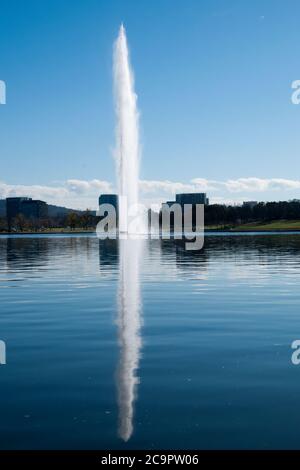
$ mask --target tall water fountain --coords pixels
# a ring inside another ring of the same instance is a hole
[[[118,301],[118,316],[117,320],[119,336],[120,356],[117,378],[118,391],[119,421],[118,431],[120,437],[127,442],[133,432],[134,401],[136,397],[138,380],[137,373],[142,342],[140,333],[141,317],[140,262],[143,256],[143,240],[132,238],[144,232],[145,222],[145,214],[141,214],[139,210],[139,193],[138,189],[140,149],[139,136],[139,116],[137,106],[137,97],[134,90],[134,80],[129,58],[129,54],[124,26],[122,24],[114,48],[113,73],[114,77],[114,90],[117,122],[116,131],[116,145],[115,154],[117,165],[117,173],[119,204],[119,278]]]
[[[137,105],[137,96],[134,89],[134,77],[130,62],[125,28],[121,24],[118,37],[114,46],[113,67],[115,103],[117,123],[116,128],[116,141],[115,156],[117,164],[117,174],[119,201],[119,232],[141,231],[141,225],[130,228],[128,221],[127,210],[136,210],[139,200],[139,193],[138,189],[139,179],[140,144],[139,139],[139,115]]]

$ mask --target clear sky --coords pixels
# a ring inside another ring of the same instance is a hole
[[[145,199],[171,198],[173,191],[206,189],[213,200],[236,201],[245,199],[272,200],[300,198],[299,153],[300,107],[291,103],[292,81],[300,79],[299,30],[300,4],[297,0],[29,0],[0,0],[0,79],[7,83],[7,105],[0,105],[0,153],[1,157],[0,198],[12,194],[29,194],[53,202],[80,207],[95,207],[99,191],[114,190],[115,174],[112,150],[114,143],[114,114],[112,92],[112,47],[121,22],[125,23],[135,76],[141,120],[143,153],[141,168],[141,188]]]

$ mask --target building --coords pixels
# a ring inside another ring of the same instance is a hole
[[[197,216],[196,205],[209,205],[209,200],[207,197],[206,193],[183,193],[179,194],[176,194],[175,201],[167,201],[162,204],[160,219],[162,224],[164,217],[168,217],[170,221],[170,226],[174,228],[175,222],[175,216],[172,207],[174,204],[178,204],[181,208],[182,219],[181,222],[177,220],[176,224],[178,230],[178,224],[183,226],[184,220],[187,221],[189,216],[191,217],[191,222],[193,227],[197,227],[197,223],[199,226],[199,221],[197,220]],[[188,212],[183,212],[188,209],[183,206],[188,205],[192,206]],[[178,217],[178,213],[176,212],[176,217]]]
[[[162,209],[169,207],[170,209],[172,205],[177,203],[181,205],[182,207],[186,204],[193,204],[191,205],[200,204],[209,205],[209,200],[206,195],[206,193],[182,193],[180,194],[176,194],[176,196],[175,201],[167,201],[162,204]]]
[[[259,203],[256,201],[244,201],[243,203],[243,207],[247,207],[251,209],[253,209],[253,207],[254,207]]]
[[[43,201],[37,200],[33,200],[27,197],[10,197],[6,199],[6,215],[9,229],[11,229],[12,223],[14,218],[18,215],[22,215],[26,218],[31,219],[40,219],[48,217],[48,208],[47,204]]]
[[[168,206],[169,208],[174,204],[176,204],[176,201],[167,201],[163,203],[162,206],[166,206],[164,207]]]
[[[209,200],[206,195],[206,193],[184,193],[180,194],[176,194],[176,202],[183,206],[185,204],[193,204],[191,205],[198,204],[209,205]]]
[[[115,209],[117,214],[118,210],[118,195],[114,194],[101,194],[99,198],[99,206],[103,204],[109,204],[113,206]]]
[[[29,200],[29,198],[23,197],[8,197],[10,198],[6,198],[6,215],[9,229],[11,229],[13,219],[17,216],[17,215],[22,213],[22,203]]]
[[[28,199],[30,200],[23,201],[21,206],[22,210],[22,213],[26,218],[31,219],[40,219],[47,218],[48,216],[48,209],[47,205],[44,201],[38,200],[34,200]]]
[[[101,194],[99,198],[99,207],[104,204],[109,204],[113,206],[116,212],[116,223],[118,227],[118,218],[119,208],[118,195],[116,194]]]

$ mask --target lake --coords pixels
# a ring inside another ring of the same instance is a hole
[[[0,449],[276,449],[300,448],[298,434],[300,418],[300,366],[293,365],[291,343],[300,337],[300,234],[207,234],[204,249],[199,252],[185,250],[182,242],[167,240],[99,240],[93,235],[0,236],[0,339],[6,343],[7,364],[0,366]]]

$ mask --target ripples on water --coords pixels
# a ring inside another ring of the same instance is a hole
[[[300,367],[291,364],[291,342],[300,338],[299,285],[300,235],[206,236],[204,249],[200,252],[186,251],[180,242],[155,240],[151,241],[100,241],[92,236],[0,237],[0,293],[1,297],[0,336],[7,343],[7,365],[0,367],[0,448],[99,448],[300,448],[297,436],[299,418]]]

